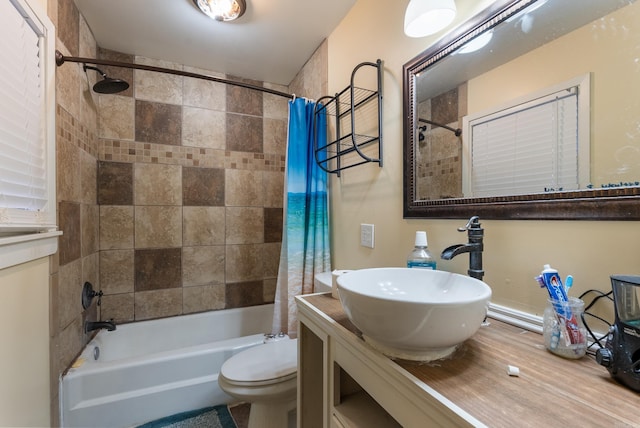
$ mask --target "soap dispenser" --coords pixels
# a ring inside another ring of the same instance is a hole
[[[412,268],[418,268],[436,270],[436,262],[427,247],[427,236],[425,231],[417,231],[415,237],[415,246],[407,258],[407,267]]]

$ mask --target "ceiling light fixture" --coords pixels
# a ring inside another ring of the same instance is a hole
[[[434,34],[448,26],[454,20],[456,13],[455,0],[411,0],[405,12],[404,30],[405,34],[410,37],[422,37]]]
[[[194,4],[204,13],[208,16],[218,21],[231,21],[237,19],[245,13],[246,9],[246,5],[245,0],[193,0]]]

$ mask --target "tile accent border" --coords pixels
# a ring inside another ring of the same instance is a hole
[[[268,171],[285,172],[286,155],[230,151],[226,150],[192,147],[107,139],[98,139],[98,159],[106,161],[137,163],[135,162],[169,164],[193,167]]]

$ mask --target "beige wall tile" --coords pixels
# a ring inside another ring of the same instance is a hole
[[[179,315],[182,311],[182,288],[175,288],[171,289],[167,289],[139,292],[135,293],[135,299],[134,308],[136,321],[147,319],[171,316]]]
[[[129,97],[114,95],[99,95],[99,109],[98,113],[99,117],[99,137],[124,140],[134,140],[135,99]]]
[[[58,222],[59,228],[63,233],[59,239],[58,248],[60,255],[60,263],[63,265],[80,258],[82,254],[81,251],[81,238],[82,234],[81,227],[81,211],[79,203],[69,202],[63,201],[58,204]]]
[[[225,208],[221,207],[209,207],[187,206],[183,208],[183,246],[192,246],[224,244],[225,240]]]
[[[263,171],[247,170],[227,169],[225,172],[225,202],[226,206],[263,206],[264,202],[263,197]]]
[[[182,205],[182,167],[177,165],[151,164],[137,163],[134,166],[134,205]]]
[[[100,250],[121,249],[129,249],[134,247],[134,208],[131,206],[106,206],[100,206]]]
[[[91,283],[94,289],[98,290],[102,287],[100,286],[99,269],[99,254],[100,253],[96,252],[88,256],[82,258],[82,272],[81,281],[80,287],[78,291],[78,296],[82,296],[82,288],[85,282]],[[96,302],[94,299],[94,305]]]
[[[135,220],[135,248],[155,248],[178,247],[182,245],[182,207],[160,206],[136,206],[134,216]]]
[[[298,73],[289,86],[290,93],[301,94],[311,99],[317,99],[328,94],[328,41],[326,38],[312,55],[305,65]]]
[[[73,142],[66,138],[57,138],[56,156],[57,160],[57,194],[56,196],[58,201],[80,201],[82,197],[80,170],[79,166],[81,161],[80,150]]]
[[[135,320],[134,307],[134,293],[125,293],[123,294],[104,295],[102,299],[101,312],[101,319],[106,320],[113,319],[116,323],[130,322]]]
[[[97,122],[97,114],[98,94],[93,91],[92,87],[101,77],[98,73],[92,70],[87,70],[85,74],[88,78],[88,83],[82,89],[82,102],[83,108],[80,109],[80,122],[84,124],[91,124],[95,125]],[[79,54],[81,57],[96,58],[97,56],[96,42],[91,31],[82,15],[80,15],[79,36]]]
[[[65,328],[60,330],[58,334],[52,343],[52,376],[55,376],[57,381],[57,375],[61,373],[68,368],[84,345],[83,338],[83,330],[82,321],[79,316],[70,324]]]
[[[264,206],[272,208],[283,208],[284,192],[284,172],[269,172],[265,171],[263,174],[264,179],[263,183],[264,189]]]
[[[99,206],[94,204],[93,205],[81,204],[81,252],[82,256],[86,256],[96,252],[99,250]]]
[[[224,149],[226,138],[226,115],[224,112],[192,107],[183,107],[182,134],[182,145],[187,146],[200,147],[216,149]]]
[[[81,95],[88,87],[85,74],[82,70],[82,65],[78,64],[70,63],[64,65],[64,72],[56,72],[56,102],[60,105],[75,118],[80,118],[80,105]],[[55,47],[65,55],[72,55],[65,47],[57,43]]]
[[[59,271],[58,293],[57,297],[58,307],[58,331],[65,329],[82,311],[81,301],[82,281],[82,262],[80,258],[70,263],[60,266]]]
[[[272,278],[270,279],[265,279],[263,282],[263,298],[264,302],[274,302],[275,298],[277,283],[277,278]]]
[[[264,217],[263,208],[245,207],[226,207],[226,244],[239,244],[260,243],[264,243]]]
[[[286,155],[287,123],[286,121],[277,119],[269,119],[265,118],[263,121],[263,142],[264,152],[282,155]]]
[[[265,118],[270,118],[284,120],[288,120],[288,99],[278,95],[265,93],[263,95],[263,114]],[[284,86],[265,82],[264,87],[286,93],[289,93],[288,88]]]
[[[186,287],[211,284],[224,283],[225,277],[224,273],[225,265],[224,261],[225,257],[225,248],[223,244],[218,246],[183,247],[182,256],[182,285]]]
[[[85,18],[80,14],[79,25],[79,55],[82,57],[97,58],[97,49],[95,39],[89,27],[86,22]]]
[[[281,249],[281,242],[275,243],[268,243],[263,245],[263,252],[264,256],[263,258],[264,278],[277,278]]]
[[[182,95],[183,77],[169,74],[142,70],[134,70],[135,90],[135,98],[138,99],[170,104],[181,105],[183,99]],[[171,62],[136,56],[135,63],[178,70],[182,70],[182,66]]]
[[[128,249],[126,250],[112,250],[100,252],[100,286],[105,295],[123,293],[132,293],[134,290],[134,249]]]
[[[226,245],[225,258],[225,274],[227,283],[245,281],[260,280],[264,277],[263,260],[264,255],[262,244],[251,244],[249,245]]]
[[[192,287],[185,287],[183,290],[183,314],[212,310],[225,309],[225,284],[216,284],[214,285]]]
[[[87,204],[96,204],[97,198],[97,163],[96,158],[85,151],[80,151],[80,172],[81,202]]]
[[[220,111],[226,111],[226,84],[194,78],[185,77],[183,84],[183,103],[186,106],[199,107]],[[185,66],[184,70],[188,72],[196,73],[217,78],[225,78],[224,74],[196,68]]]

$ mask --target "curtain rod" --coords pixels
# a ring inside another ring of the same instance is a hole
[[[460,128],[456,129],[453,128],[446,125],[435,122],[425,119],[419,118],[418,121],[421,122],[429,124],[434,126],[441,127],[448,130],[452,132],[458,137],[462,134],[462,130]]]
[[[64,56],[60,51],[56,50],[56,65],[60,66],[66,62],[87,63],[97,65],[101,65],[150,71],[158,72],[207,80],[241,87],[260,91],[287,98],[294,99],[294,95],[271,89],[257,86],[246,83],[240,82],[189,72],[153,66],[123,62],[80,57]]]

